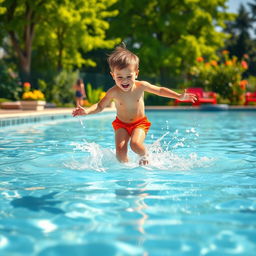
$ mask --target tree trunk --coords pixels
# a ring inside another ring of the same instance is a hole
[[[58,56],[57,69],[59,73],[62,70],[63,66],[63,51],[64,47],[63,42],[63,37],[65,33],[65,28],[61,27],[59,28],[57,28],[57,33],[58,49]]]
[[[19,61],[20,69],[21,76],[22,82],[30,81],[31,66],[32,44],[34,36],[34,29],[35,25],[33,22],[33,14],[32,10],[28,4],[26,6],[25,18],[26,22],[23,29],[23,38],[19,40],[14,30],[10,30],[8,31],[15,51]],[[13,17],[15,9],[14,7],[12,10],[14,12],[9,14],[10,16],[8,17]],[[22,40],[24,42],[24,46],[22,50],[21,45],[21,43],[19,42]]]

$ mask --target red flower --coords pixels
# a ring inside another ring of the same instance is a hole
[[[248,69],[248,65],[246,61],[242,60],[244,61],[241,61],[241,65],[243,69]]]

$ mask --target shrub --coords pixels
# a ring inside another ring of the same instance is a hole
[[[22,90],[21,85],[21,83],[19,82],[17,74],[10,68],[7,67],[4,62],[0,60],[0,67],[1,65],[0,72],[0,97],[6,98],[10,100],[18,100],[19,98],[19,96]]]
[[[229,58],[227,51],[223,51],[219,61],[213,60],[205,61],[202,57],[197,59],[197,65],[190,68],[191,87],[201,87],[209,91],[213,91],[218,93],[223,100],[227,100],[231,104],[243,104],[244,99],[244,95],[246,87],[246,82],[242,80],[242,75],[248,67],[246,60],[238,61],[236,57]]]
[[[101,87],[94,89],[93,89],[91,84],[89,82],[86,86],[86,92],[87,98],[90,104],[94,104],[96,103],[105,96],[106,93],[104,92],[102,87]]]
[[[52,83],[48,84],[46,88],[45,87],[45,92],[49,101],[53,102],[59,106],[63,105],[64,104],[73,104],[74,100],[74,93],[73,86],[75,82],[78,78],[79,76],[79,72],[77,71],[71,71],[63,70],[55,77]],[[41,84],[43,84],[42,81]]]
[[[256,77],[254,76],[249,76],[248,80],[247,91],[252,92],[256,92]]]

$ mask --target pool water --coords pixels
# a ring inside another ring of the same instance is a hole
[[[146,166],[138,166],[139,158],[129,150],[130,163],[120,164],[115,157],[114,137],[111,123],[115,117],[114,113],[4,128],[0,132],[0,255],[38,255],[42,256],[65,255],[88,255],[92,256],[133,255],[151,256],[176,255],[256,255],[256,112],[234,111],[213,112],[193,111],[151,111],[146,114],[153,124],[145,140],[149,153],[150,164]]]

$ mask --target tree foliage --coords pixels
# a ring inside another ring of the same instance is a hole
[[[22,75],[23,73],[26,79],[30,72],[31,63],[31,59],[33,39],[35,34],[35,29],[36,25],[40,22],[41,18],[45,12],[45,6],[48,1],[18,0],[1,0],[0,4],[1,10],[5,10],[0,13],[0,17],[1,31],[4,36],[8,36],[11,41],[14,50],[18,59]]]
[[[61,69],[68,67],[72,67],[75,65],[79,67],[84,64],[92,65],[96,64],[91,60],[87,60],[83,58],[81,52],[87,52],[96,48],[104,48],[113,47],[117,40],[106,40],[106,31],[109,27],[109,23],[105,20],[118,14],[116,10],[108,11],[109,7],[114,4],[117,0],[66,0],[62,1],[58,0],[0,0],[0,17],[1,31],[5,33],[4,35],[11,39],[12,45],[20,64],[21,70],[25,75],[25,79],[30,75],[32,55],[34,50],[33,61],[37,66],[49,67]]]
[[[35,56],[39,66],[41,63],[41,66],[48,61],[52,64],[53,68],[60,70],[75,66],[80,68],[83,65],[95,66],[95,62],[91,59],[83,57],[83,53],[89,52],[94,49],[105,48],[112,48],[120,41],[116,39],[106,39],[106,32],[109,28],[109,24],[106,20],[107,18],[115,16],[118,12],[116,10],[108,11],[109,7],[114,4],[117,0],[89,0],[85,1],[81,0],[72,0],[60,2],[51,1],[51,11],[41,25],[37,30],[38,36],[35,43]]]
[[[12,69],[6,66],[4,62],[1,59],[0,61],[0,98],[4,98],[12,100],[18,100],[21,92],[21,86],[18,79]]]
[[[249,68],[246,73],[247,75],[252,74],[256,74],[255,70],[256,56],[255,52],[256,50],[255,43],[255,39],[252,38],[253,25],[256,20],[255,17],[255,9],[256,3],[254,6],[252,3],[249,5],[251,8],[251,12],[242,4],[240,5],[236,19],[232,22],[228,22],[226,27],[225,32],[229,33],[231,36],[225,43],[225,48],[229,51],[231,56],[233,55],[238,57],[240,60],[248,55],[250,64],[249,63]]]
[[[197,57],[202,55],[213,56],[218,48],[222,46],[226,35],[216,29],[216,26],[222,27],[225,26],[225,20],[231,19],[232,15],[225,12],[225,4],[226,0],[206,0],[202,1],[198,0],[143,0],[139,1],[135,0],[124,0],[116,3],[113,7],[120,10],[120,14],[111,20],[111,34],[121,37],[127,43],[128,47],[135,51],[140,57],[142,65],[142,72],[155,75],[168,76],[170,73],[175,74],[181,74],[193,63]]]

